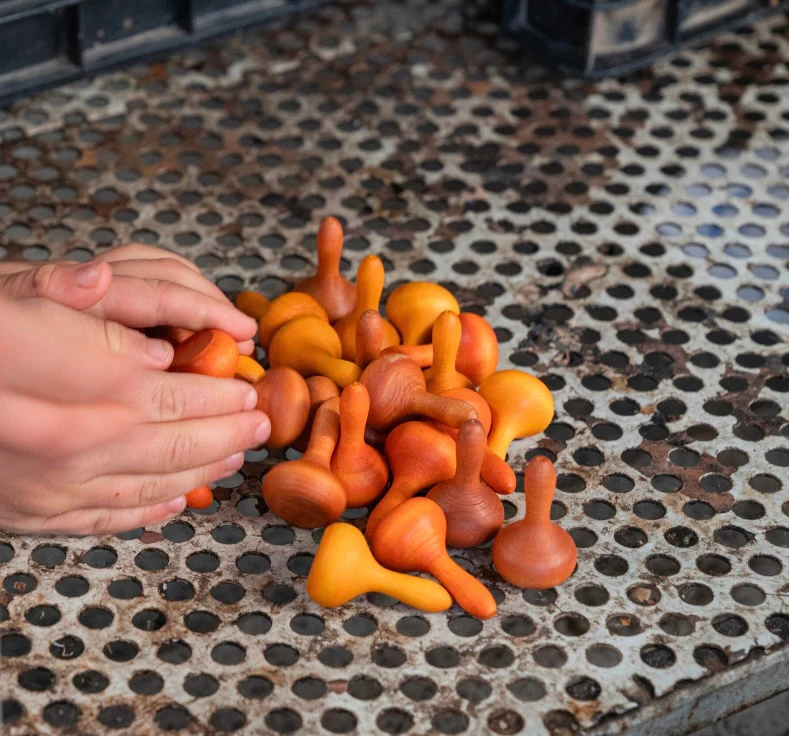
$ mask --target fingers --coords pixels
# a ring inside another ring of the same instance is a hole
[[[11,299],[42,298],[48,299],[70,308],[78,310],[87,309],[101,300],[110,288],[113,272],[107,263],[90,262],[85,264],[66,264],[50,263],[17,271],[0,277],[0,293]]]
[[[253,319],[243,314],[227,301],[221,302],[195,290],[172,282],[153,279],[142,279],[125,276],[115,276],[113,287],[97,306],[97,316],[122,323],[130,327],[143,328],[161,325],[175,326],[197,331],[206,328],[222,329],[238,341],[250,340],[256,334],[257,324]]]
[[[146,372],[136,381],[126,386],[121,397],[124,402],[139,408],[148,422],[165,422],[238,413],[255,409],[258,400],[256,391],[253,387],[239,380],[216,378],[201,375],[182,373]]]
[[[154,505],[186,494],[198,487],[210,484],[227,477],[240,469],[244,462],[244,452],[239,452],[233,455],[197,468],[170,474],[130,475],[100,478],[84,496],[84,506],[91,507],[129,508]]]
[[[198,267],[185,258],[173,252],[162,248],[158,248],[137,243],[132,243],[112,249],[96,257],[96,260],[112,263],[120,261],[171,258],[179,261],[189,268],[199,273]]]
[[[252,411],[221,416],[145,425],[133,429],[122,443],[115,442],[98,451],[91,462],[96,474],[166,474],[197,468],[223,459],[264,443],[270,434],[270,422],[266,415],[258,411]]]
[[[159,251],[159,258],[118,261],[112,262],[112,272],[117,276],[124,276],[165,281],[169,281],[205,294],[224,303],[230,302],[219,288],[192,267],[187,266],[181,259],[172,258],[165,252]]]
[[[148,339],[139,333],[60,306],[47,300],[37,299],[7,301],[0,298],[0,385],[7,391],[29,396],[47,398],[66,403],[104,399],[114,396],[114,392],[139,368],[165,369],[172,360],[173,348],[165,341]]]
[[[182,512],[187,504],[183,495],[171,500],[144,507],[130,508],[98,508],[74,510],[44,519],[25,519],[18,530],[24,532],[88,535],[103,535],[117,533],[162,522]]]

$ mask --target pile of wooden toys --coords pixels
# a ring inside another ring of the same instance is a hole
[[[505,457],[512,440],[541,433],[553,419],[554,405],[550,392],[539,379],[518,370],[497,371],[499,343],[491,326],[479,315],[461,312],[454,296],[439,284],[412,281],[395,288],[386,301],[386,319],[378,311],[385,280],[382,260],[370,254],[359,264],[355,286],[338,272],[344,236],[338,219],[326,218],[318,229],[318,273],[272,301],[255,292],[239,293],[236,306],[259,321],[258,341],[266,356],[268,368],[240,354],[232,337],[218,330],[168,331],[176,350],[171,370],[239,378],[256,385],[259,409],[269,414],[272,429],[267,449],[294,447],[304,455],[276,465],[263,478],[262,493],[268,508],[291,525],[304,528],[326,527],[308,578],[307,594],[322,606],[338,606],[365,592],[383,592],[424,611],[446,610],[454,600],[469,613],[483,619],[494,615],[497,606],[489,590],[450,558],[446,546],[469,548],[492,542],[492,557],[498,573],[516,587],[549,588],[565,580],[576,567],[576,548],[570,535],[549,520],[556,479],[553,464],[546,457],[536,456],[524,470],[527,517],[502,529],[505,514],[499,495],[513,493],[517,480]],[[364,534],[353,525],[336,522],[347,508],[371,507]],[[212,504],[211,489],[203,486],[187,496],[192,509]],[[441,584],[403,573],[431,573]]]

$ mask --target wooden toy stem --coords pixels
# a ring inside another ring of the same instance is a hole
[[[362,372],[356,364],[339,358],[335,358],[327,354],[314,354],[313,360],[318,373],[329,378],[342,388],[358,380]]]
[[[409,404],[411,413],[418,414],[435,420],[452,427],[458,427],[465,421],[476,416],[476,410],[465,402],[443,398],[426,392],[415,394],[411,397]]]
[[[496,604],[487,588],[469,573],[464,570],[446,554],[434,559],[429,571],[434,576],[448,589],[459,606],[469,613],[483,619],[489,618],[496,613]]]
[[[356,326],[356,349],[355,362],[362,370],[380,355],[384,336],[384,321],[377,309],[367,309],[360,316]]]
[[[339,440],[340,432],[339,399],[333,398],[323,403],[319,408],[315,417],[309,442],[303,459],[313,462],[329,469],[332,454]]]

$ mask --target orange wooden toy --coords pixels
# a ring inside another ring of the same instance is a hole
[[[318,262],[317,271],[315,275],[296,284],[295,291],[307,293],[315,298],[327,312],[330,321],[334,322],[351,312],[356,302],[356,289],[339,271],[344,239],[341,222],[333,217],[327,217],[320,225],[317,236],[317,252]]]
[[[210,487],[206,485],[193,490],[186,494],[186,507],[192,509],[201,510],[210,507],[214,499],[213,493]]]
[[[461,337],[454,368],[475,386],[479,385],[485,378],[495,372],[498,364],[499,354],[498,340],[492,326],[482,317],[473,313],[461,312],[459,316],[461,327]],[[384,353],[398,352],[408,356],[424,369],[433,365],[434,356],[432,343],[422,345],[402,345],[385,348]]]
[[[244,355],[240,355],[238,359],[234,375],[234,378],[247,382],[254,385],[264,377],[265,371],[261,365],[251,357]]]
[[[369,397],[367,391],[361,383],[356,382],[349,385],[342,392],[339,403],[340,421],[340,438],[331,460],[331,470],[344,487],[348,508],[358,508],[366,506],[375,500],[383,491],[389,479],[389,469],[382,455],[375,449],[366,443],[364,438],[366,422],[369,410]]]
[[[577,556],[576,544],[568,533],[550,520],[550,513],[556,482],[555,468],[548,458],[538,455],[530,461],[524,472],[524,489],[526,505],[525,519],[510,524],[499,532],[494,542],[492,553],[496,569],[505,580],[520,588],[545,589],[560,584],[574,572]]]
[[[516,485],[516,478],[513,470],[504,460],[496,455],[488,447],[484,454],[481,472],[483,481],[498,494],[504,495],[514,492]],[[486,402],[477,392],[467,388],[456,388],[444,392],[440,395],[464,401],[473,406],[484,429],[486,436],[490,429],[492,418],[490,409]],[[457,441],[458,429],[436,423],[436,427]]]
[[[304,430],[308,420],[310,408],[310,396],[308,387],[302,376],[292,369],[285,367],[273,367],[254,385],[258,395],[257,408],[269,416],[271,424],[271,434],[264,446],[269,449],[286,447],[295,441]]]
[[[299,317],[289,321],[276,332],[268,350],[268,355],[271,366],[288,366],[299,372],[303,376],[323,375],[331,379],[342,388],[359,379],[361,371],[355,363],[341,359],[341,346],[337,334],[329,324],[317,317],[308,315]]]
[[[239,355],[237,344],[231,336],[223,331],[216,329],[205,329],[196,333],[174,347],[174,357],[169,369],[172,372],[183,372],[230,378],[234,376]]]
[[[454,388],[467,388],[472,385],[470,380],[457,371],[455,365],[461,338],[461,324],[457,314],[450,311],[445,311],[438,316],[432,328],[433,363],[424,373],[427,390],[432,393],[439,394]]]
[[[345,523],[334,523],[325,530],[311,567],[306,586],[307,592],[311,599],[320,605],[331,608],[345,604],[357,596],[370,592],[376,592],[391,596],[415,608],[428,612],[444,611],[451,606],[452,600],[448,592],[435,582],[385,569],[375,560],[361,532],[355,527]]]
[[[356,352],[354,362],[363,370],[380,355],[384,336],[384,321],[377,310],[369,309],[362,313],[357,323],[356,330]]]
[[[379,523],[389,512],[420,491],[453,476],[455,472],[455,443],[450,437],[428,422],[412,421],[397,426],[386,439],[384,451],[392,472],[393,480],[391,487],[369,515],[365,532],[368,539],[372,537]]]
[[[235,306],[241,311],[247,315],[259,321],[263,315],[268,309],[271,302],[260,293],[251,291],[242,291],[237,294],[235,301]]]
[[[281,463],[272,468],[264,477],[262,485],[262,495],[269,509],[291,525],[304,528],[315,528],[324,526],[338,519],[345,509],[346,499],[343,487],[330,471],[331,456],[339,438],[339,399],[331,399],[322,404],[316,414],[307,451],[300,459]]]
[[[496,611],[496,603],[491,594],[484,585],[454,562],[447,553],[445,540],[446,534],[446,520],[443,512],[437,504],[428,498],[411,498],[396,508],[383,519],[373,534],[371,547],[375,557],[382,565],[398,571],[422,571],[433,575],[447,588],[457,603],[471,615],[484,619],[492,617]]]
[[[258,341],[263,349],[268,350],[271,342],[278,329],[291,320],[301,316],[311,315],[318,318],[327,323],[329,320],[326,312],[317,300],[310,295],[298,292],[288,292],[269,302],[259,318]]]
[[[448,310],[458,314],[460,310],[456,299],[448,290],[437,284],[429,282],[411,282],[402,285],[393,290],[386,302],[386,315],[400,333],[403,345],[418,345],[430,341],[432,326],[439,314]]]
[[[356,305],[351,312],[334,323],[334,327],[340,339],[342,347],[342,357],[347,360],[354,360],[356,356],[356,337],[357,325],[362,314],[368,310],[378,310],[384,283],[384,268],[380,258],[374,255],[368,255],[361,262],[357,270],[356,287]],[[400,344],[400,337],[396,329],[390,322],[383,320],[383,334],[382,347],[388,347]]]
[[[415,363],[403,355],[391,354],[379,358],[368,365],[360,379],[369,392],[371,404],[368,422],[374,429],[384,430],[411,416],[420,415],[433,419],[449,426],[457,427],[465,420],[476,417],[476,412],[469,404],[449,398],[436,396],[427,392],[423,373]]]
[[[494,537],[504,522],[504,509],[497,495],[480,480],[480,471],[487,447],[487,436],[483,426],[478,420],[471,420],[464,423],[459,430],[456,449],[457,469],[454,478],[440,483],[433,487],[427,496],[441,507],[446,517],[446,541],[449,546],[468,548],[484,544]]]
[[[487,402],[492,412],[492,426],[488,441],[488,447],[503,460],[513,439],[532,436],[545,430],[552,420],[554,413],[554,402],[550,391],[544,383],[532,375],[516,370],[507,370],[494,373],[483,381],[479,388],[479,392]]]
[[[301,453],[305,451],[309,441],[309,437],[316,412],[319,407],[323,402],[335,397],[340,397],[339,387],[330,379],[323,376],[313,376],[305,380],[309,391],[309,400],[310,406],[307,422],[301,434],[291,445]]]

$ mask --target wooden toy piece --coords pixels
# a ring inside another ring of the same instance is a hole
[[[186,372],[218,377],[233,378],[239,356],[239,351],[236,342],[229,334],[217,329],[203,329],[174,347],[174,357],[169,369],[172,372]]]
[[[359,379],[361,372],[355,363],[341,359],[341,347],[339,339],[331,325],[319,318],[311,315],[294,318],[282,326],[275,334],[268,349],[269,362],[271,366],[289,366],[306,377],[317,375],[325,375],[342,388]]]
[[[459,430],[456,449],[457,469],[454,478],[440,483],[433,487],[427,496],[441,507],[446,517],[446,543],[450,546],[466,548],[476,547],[490,541],[500,529],[504,520],[503,505],[496,494],[480,480],[480,471],[487,447],[487,436],[483,426],[478,420],[471,420],[464,423]]]
[[[334,398],[324,402],[317,411],[307,450],[300,459],[281,463],[273,467],[264,477],[262,485],[263,498],[269,509],[293,526],[310,529],[324,526],[338,519],[345,509],[346,503],[345,493],[341,484],[330,471],[330,459],[339,438],[339,399]]]
[[[511,584],[521,588],[542,589],[554,587],[568,578],[574,571],[577,559],[576,546],[570,534],[550,520],[550,512],[556,484],[556,473],[552,462],[544,456],[537,456],[528,463],[524,472],[524,489],[526,505],[525,519],[510,524],[499,532],[493,544],[492,555],[495,566],[500,575]]]
[[[483,380],[496,371],[499,358],[499,348],[498,339],[491,325],[482,317],[474,313],[462,312],[459,316],[461,327],[461,339],[455,366],[458,372],[469,379],[473,385],[478,386]]]
[[[467,403],[444,397],[436,396],[426,391],[425,378],[419,366],[404,355],[390,354],[381,357],[369,364],[362,374],[361,381],[367,389],[370,396],[371,405],[368,423],[375,429],[384,430],[411,416],[418,415],[428,417],[448,426],[457,427],[468,419],[477,418],[475,410]]]
[[[214,499],[213,493],[210,487],[206,485],[193,490],[186,494],[186,507],[192,509],[201,510],[210,507]]]
[[[269,449],[286,447],[296,440],[305,428],[309,416],[310,406],[309,390],[305,381],[295,370],[285,367],[273,367],[254,385],[258,395],[257,409],[268,415],[271,423],[271,432],[268,440],[264,446]]]
[[[362,314],[368,310],[378,310],[384,283],[384,268],[381,260],[378,256],[370,254],[361,261],[357,271],[356,286],[356,303],[354,309],[348,314],[334,323],[333,325],[340,339],[342,347],[342,357],[347,360],[354,360],[356,356],[356,336],[357,324]],[[400,344],[400,335],[390,322],[383,320],[383,333],[382,348]]]
[[[481,472],[482,480],[497,493],[501,495],[506,495],[514,492],[516,485],[516,477],[511,467],[488,448],[484,454]],[[492,419],[490,408],[485,400],[477,392],[467,388],[458,388],[443,392],[441,396],[462,400],[472,405],[477,412],[478,418],[485,430],[486,436],[490,429]],[[437,427],[457,441],[458,429],[436,424]]]
[[[404,572],[413,571],[427,572],[437,578],[447,589],[459,605],[468,613],[482,619],[491,618],[496,612],[495,600],[485,586],[453,561],[446,551],[446,520],[443,512],[437,504],[428,498],[411,498],[396,508],[381,521],[373,536],[371,545],[374,556],[385,567]]]
[[[433,325],[432,332],[433,360],[431,367],[424,372],[428,392],[439,394],[453,388],[467,388],[471,386],[471,381],[456,370],[455,365],[461,338],[461,325],[457,313],[446,311],[440,314]]]
[[[501,458],[505,459],[509,447],[514,439],[531,436],[544,431],[552,420],[554,413],[554,402],[550,390],[537,378],[524,372],[515,370],[497,371],[484,380],[479,388],[479,392],[490,406],[492,415],[492,425],[488,441],[489,448]]]
[[[478,385],[489,375],[495,372],[498,363],[499,353],[498,341],[495,333],[487,321],[478,315],[472,313],[460,312],[459,317],[461,328],[461,336],[454,368],[474,385]],[[400,345],[384,348],[383,354],[396,352],[408,356],[424,369],[433,366],[434,357],[432,343],[424,345]]]
[[[185,328],[181,328],[165,326],[159,326],[145,331],[148,336],[157,339],[162,339],[168,342],[174,347],[195,334],[194,331]]]
[[[280,327],[296,317],[308,315],[312,315],[328,323],[329,319],[326,312],[317,300],[310,295],[298,292],[287,292],[270,302],[268,307],[259,319],[258,341],[264,349],[268,350],[272,339]]]
[[[330,608],[345,604],[357,596],[371,592],[382,593],[420,610],[428,612],[446,611],[451,605],[453,599],[445,589],[433,581],[388,570],[380,565],[373,556],[362,533],[355,527],[346,523],[334,523],[325,530],[312,564],[306,585],[307,592],[312,600],[322,606]]]
[[[236,379],[243,380],[251,384],[254,384],[261,380],[265,374],[264,368],[255,360],[248,356],[240,355],[236,367],[234,376]]]
[[[307,293],[315,298],[326,311],[331,322],[335,322],[350,313],[356,303],[356,288],[339,271],[343,245],[343,232],[341,223],[335,217],[328,217],[322,221],[317,234],[317,249],[318,265],[315,275],[296,284],[295,291]]]
[[[437,284],[429,282],[410,282],[397,287],[390,295],[386,303],[386,316],[399,331],[404,345],[418,345],[430,341],[432,326],[438,316],[446,310],[459,313],[460,309],[456,299],[448,290]]]
[[[389,469],[383,457],[376,449],[365,443],[364,435],[369,408],[369,397],[366,389],[360,382],[349,384],[342,392],[339,403],[340,423],[340,438],[331,460],[331,469],[345,490],[348,508],[361,508],[371,503],[385,490],[389,477]]]
[[[242,291],[237,294],[235,301],[235,306],[241,311],[247,315],[259,321],[268,309],[271,302],[258,292],[248,291]]]
[[[384,336],[384,321],[377,310],[369,309],[361,314],[356,325],[356,351],[354,362],[363,370],[371,362],[379,357],[382,347]]]
[[[383,518],[395,508],[422,490],[454,476],[456,468],[455,443],[450,437],[436,428],[433,424],[419,421],[412,421],[397,426],[386,439],[384,451],[392,472],[393,480],[391,487],[375,507],[368,518],[365,534],[370,539]]]
[[[310,406],[307,422],[301,434],[291,445],[297,450],[302,453],[305,451],[309,441],[309,437],[316,412],[319,407],[323,402],[335,397],[340,397],[340,392],[338,386],[330,379],[323,376],[313,376],[305,380],[309,391],[309,398]]]

